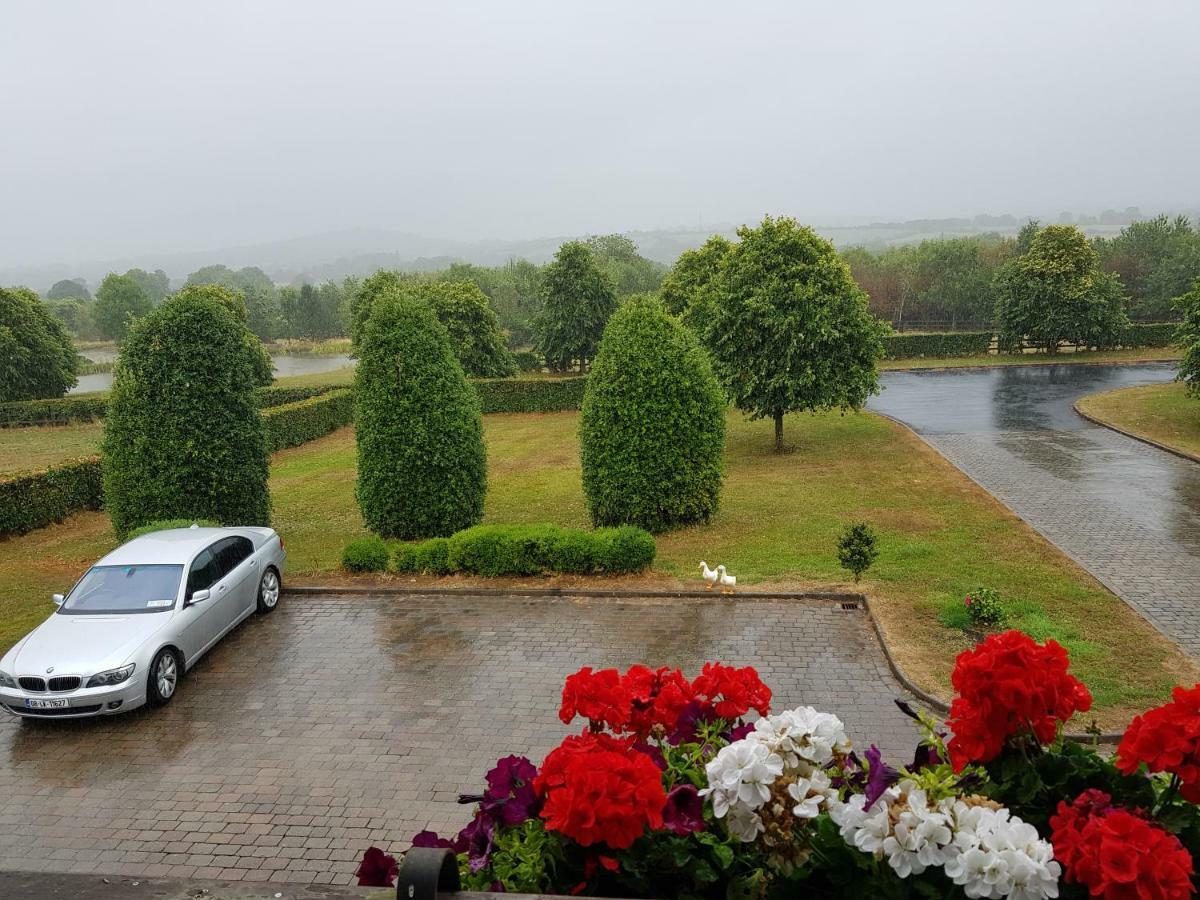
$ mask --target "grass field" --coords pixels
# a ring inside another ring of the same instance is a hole
[[[98,454],[103,430],[103,422],[95,422],[60,426],[41,426],[20,428],[0,429],[0,475],[23,471],[40,469],[72,458]]]
[[[1078,403],[1080,410],[1091,416],[1124,430],[1172,448],[1200,457],[1200,397],[1189,396],[1182,382],[1119,389],[1082,398]]]
[[[1042,353],[991,355],[967,357],[929,358],[912,358],[884,360],[879,367],[886,370],[902,370],[918,368],[962,368],[988,366],[1010,366],[1029,365],[1140,362],[1178,359],[1182,355],[1175,347],[1145,348],[1123,350],[1071,352],[1048,356]]]
[[[1013,602],[1013,624],[1041,639],[1054,636],[1071,649],[1075,669],[1096,694],[1100,723],[1119,728],[1132,712],[1163,699],[1172,683],[1200,680],[1198,669],[1129,609],[903,428],[871,414],[788,417],[786,436],[792,450],[781,456],[772,453],[772,425],[729,415],[727,476],[720,513],[712,524],[660,535],[654,576],[661,584],[698,583],[696,561],[723,562],[742,584],[768,583],[799,588],[847,585],[834,556],[834,541],[844,522],[869,520],[881,534],[881,556],[862,583],[903,667],[920,684],[946,697],[954,655],[970,643],[956,623],[963,594],[979,586],[994,586]],[[576,413],[495,416],[484,420],[490,458],[486,521],[588,525],[579,479]],[[354,500],[355,453],[352,428],[275,455],[271,475],[275,524],[287,540],[291,576],[333,574],[346,538],[365,532]],[[29,535],[0,542],[0,648],[7,646],[50,611],[49,594],[65,587],[115,541],[103,513],[88,513]]]

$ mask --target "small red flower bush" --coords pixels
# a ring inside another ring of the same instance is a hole
[[[1150,772],[1167,772],[1179,777],[1180,794],[1191,803],[1200,803],[1200,684],[1190,689],[1175,687],[1171,701],[1134,718],[1127,730],[1117,750],[1117,767],[1127,774],[1133,774],[1143,762]]]
[[[1193,860],[1177,837],[1139,815],[1111,804],[1111,796],[1099,790],[1087,790],[1069,804],[1063,800],[1050,821],[1055,858],[1063,865],[1067,880],[1086,887],[1091,897],[1119,900],[1142,898],[1149,900],[1183,900],[1192,896]]]
[[[1041,646],[1020,631],[1008,631],[986,638],[976,648],[958,655],[951,680],[958,694],[952,704],[948,723],[954,734],[947,746],[954,769],[960,772],[969,764],[987,762],[997,757],[1010,738],[1028,734],[1044,745],[1055,738],[1059,724],[1065,722],[1075,713],[1090,710],[1092,699],[1086,687],[1067,672],[1069,663],[1066,649],[1051,639]]]
[[[538,796],[543,800],[542,814],[547,830],[560,832],[584,847],[602,843],[613,849],[626,849],[648,829],[663,828],[663,811],[667,798],[663,787],[661,770],[647,754],[635,749],[633,738],[617,738],[601,733],[586,733],[570,737],[548,755],[534,784]]]
[[[745,715],[752,709],[762,715],[766,715],[770,712],[771,691],[761,680],[753,667],[737,668],[714,662],[705,663],[700,676],[694,680],[692,687],[697,695],[713,705],[717,717],[730,721]]]

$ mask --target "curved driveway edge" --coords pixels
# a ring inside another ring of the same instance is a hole
[[[1194,454],[1188,451],[1163,444],[1151,438],[1125,429],[1113,423],[1097,417],[1082,410],[1078,404],[1085,398],[1081,398],[1072,405],[1073,410],[1082,418],[1093,424],[1109,429],[1120,434],[1174,455],[1200,464],[1200,455]],[[1098,394],[1094,394],[1087,397],[1098,396]]]

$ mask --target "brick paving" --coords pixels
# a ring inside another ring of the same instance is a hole
[[[1016,373],[996,372],[888,376],[885,395],[871,404],[913,426],[932,446],[1110,588],[1192,656],[1200,659],[1200,465],[1088,422],[1074,413],[1071,404],[1080,396],[1130,383],[1170,380],[1172,371],[1163,367],[1078,367],[1066,375],[1038,366]]]
[[[323,884],[348,884],[361,850],[372,844],[398,851],[423,827],[452,832],[465,823],[470,810],[455,803],[458,792],[476,790],[496,757],[519,752],[538,759],[567,732],[556,716],[561,679],[581,665],[668,664],[694,673],[705,659],[756,665],[775,692],[775,708],[805,703],[839,713],[857,743],[876,742],[896,761],[909,758],[917,734],[890,702],[902,692],[889,673],[864,613],[817,601],[397,597],[376,599],[292,595],[270,617],[250,619],[192,670],[170,707],[99,720],[25,723],[0,719],[0,869]]]

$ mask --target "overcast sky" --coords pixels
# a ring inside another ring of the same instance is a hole
[[[401,2],[397,0],[122,2],[0,0],[0,263],[13,265],[228,246],[362,226],[444,237],[521,237],[744,221],[775,211],[814,221],[1087,211],[1136,205],[1148,210],[1196,207],[1200,198],[1200,2],[1082,2],[670,2]]]

